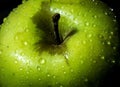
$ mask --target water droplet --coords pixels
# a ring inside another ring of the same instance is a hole
[[[108,41],[107,44],[110,45],[111,43],[112,42]]]
[[[98,5],[97,1],[95,4],[96,5]]]
[[[0,56],[2,54],[2,50],[0,50]]]
[[[15,36],[15,40],[18,40],[18,36]]]
[[[26,76],[26,80],[27,79],[30,77]]]
[[[63,85],[60,85],[60,87],[63,87]]]
[[[41,59],[40,62],[41,64],[45,64],[45,59]]]
[[[96,27],[95,23],[93,26],[94,27]]]
[[[65,74],[66,74],[66,72],[62,72]]]
[[[47,77],[50,77],[50,74],[47,74]]]
[[[69,59],[69,53],[67,52],[65,52],[64,57],[67,59]]]
[[[87,15],[88,14],[84,14],[83,17],[86,17]],[[81,16],[81,13],[80,14]]]
[[[97,63],[96,60],[93,60],[93,63]]]
[[[80,2],[81,5],[85,5],[85,2],[81,1],[83,2]]]
[[[73,72],[73,69],[69,70],[72,72]]]
[[[71,9],[71,13],[75,12],[73,11],[75,10]]]
[[[57,76],[53,76],[54,80],[56,77]]]
[[[55,83],[58,84],[58,82]]]
[[[113,22],[117,22],[117,20],[115,19],[113,19]]]
[[[88,37],[91,38],[92,36],[92,34],[89,34]]]
[[[116,47],[114,45],[113,49],[116,50]]]
[[[97,18],[97,16],[95,15],[92,17]]]
[[[108,15],[108,13],[106,12],[103,14]]]
[[[110,32],[111,35],[115,34],[113,33],[115,32]]]
[[[115,14],[114,18],[116,19],[117,17]]]
[[[61,67],[64,68],[64,66]]]
[[[87,82],[88,82],[88,78],[85,78],[84,81]]]
[[[37,66],[37,70],[40,71],[41,70],[40,66]]]
[[[24,69],[20,67],[20,69],[18,70],[22,71]]]
[[[4,22],[8,19],[6,18],[4,18],[3,21]]]
[[[113,60],[110,62],[114,63],[117,61]]]
[[[25,32],[29,32],[29,29],[26,29]]]
[[[29,0],[22,0],[22,3],[24,3]]]
[[[0,69],[0,72],[4,72],[5,70],[2,66]]]
[[[104,56],[100,56],[102,57],[100,58],[104,60],[106,58]]]
[[[18,62],[16,59],[14,63],[17,64]]]
[[[92,42],[94,40],[91,39],[88,41]]]
[[[114,9],[113,8],[109,8],[110,11],[114,11]]]
[[[41,81],[41,78],[38,78],[39,81]]]
[[[113,36],[109,36],[109,39],[113,38],[111,37]]]
[[[26,42],[25,40],[24,45],[27,46],[28,44],[27,40]]]
[[[28,71],[25,73],[29,74],[31,72]]]
[[[106,42],[102,42],[103,46],[105,43]]]
[[[81,60],[80,63],[83,64],[84,62],[85,61]]]
[[[85,22],[87,23],[84,25],[89,26],[89,22]]]
[[[86,44],[86,41],[83,41],[83,44]]]

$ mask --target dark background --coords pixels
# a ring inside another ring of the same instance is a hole
[[[14,8],[18,6],[17,5],[21,3],[23,1],[21,0],[0,0],[0,23],[2,23],[2,19],[7,16],[10,11]],[[107,3],[109,7],[110,6],[112,8],[114,8],[114,11],[117,16],[117,19],[120,19],[120,7],[119,0],[100,0],[106,3],[106,5]],[[120,23],[120,20],[118,20],[119,21]]]
[[[18,7],[16,6],[22,2],[22,0],[0,0],[0,25],[3,21],[3,18],[6,17],[13,8]]]
[[[105,76],[104,80],[102,80],[100,87],[120,87],[120,66],[118,65],[120,65],[118,61],[114,67],[112,67],[112,69],[107,72],[109,73]],[[22,1],[20,0],[0,0],[0,25],[2,22],[4,21],[2,21],[4,17],[6,17],[13,8],[17,7],[18,4],[21,4]],[[114,9],[114,13],[116,14],[118,23],[120,24],[120,7],[119,0],[100,0],[104,2],[108,5],[108,6]],[[120,27],[119,30],[120,32]],[[120,60],[119,58],[118,60]]]

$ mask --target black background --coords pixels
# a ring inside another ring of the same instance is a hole
[[[120,87],[120,65],[119,67],[120,64],[117,63],[112,69],[108,71],[108,73],[105,77],[103,81],[102,79],[101,85],[98,87]],[[6,17],[13,8],[17,7],[18,4],[21,4],[22,1],[20,0],[0,0],[0,25],[2,22],[4,21],[2,21],[4,17]],[[104,2],[108,5],[108,6],[114,9],[114,13],[116,14],[118,23],[120,24],[120,7],[119,0],[100,0]],[[120,27],[119,30],[120,32]],[[119,58],[118,60],[120,60]]]

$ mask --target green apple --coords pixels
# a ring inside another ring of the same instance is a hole
[[[4,19],[4,23],[0,26],[0,87],[98,87],[102,78],[107,71],[111,67],[116,63],[118,44],[117,23],[115,17],[113,13],[113,9],[111,9],[105,4],[98,0],[75,0],[77,1],[69,0],[30,0],[26,1],[24,0],[23,3],[16,8],[10,13],[8,17]]]

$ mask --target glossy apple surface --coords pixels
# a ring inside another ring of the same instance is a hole
[[[108,8],[107,6],[98,0],[79,0],[72,2],[68,0],[64,2],[63,0],[60,2],[56,0],[51,1],[39,0],[30,0],[28,1],[23,1],[25,2],[17,7],[19,8],[14,9],[7,18],[4,19],[4,23],[1,25],[0,32],[0,87],[94,87],[98,85],[100,79],[109,68],[115,63],[115,59],[117,56],[118,40],[117,29],[117,25],[115,17],[112,11],[113,9]],[[52,17],[56,13],[60,14],[59,26],[59,30],[62,37],[64,41],[60,45],[56,45],[55,42],[54,37]]]

